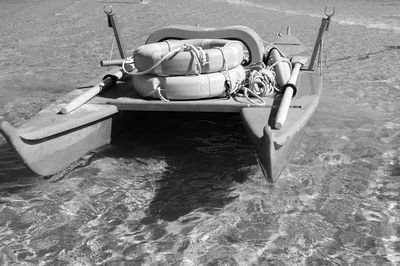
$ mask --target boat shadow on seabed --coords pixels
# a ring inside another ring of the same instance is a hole
[[[230,114],[200,113],[191,114],[181,113],[141,112],[133,114],[125,114],[127,121],[136,121],[140,117],[140,127],[124,122],[120,123],[127,128],[111,142],[111,149],[101,152],[105,157],[122,158],[128,163],[133,163],[136,174],[152,181],[148,189],[153,190],[153,196],[146,211],[147,215],[168,221],[172,221],[199,208],[211,209],[223,207],[237,197],[234,192],[234,183],[246,181],[253,172],[259,170],[255,154],[251,143],[243,127],[239,116]],[[136,116],[133,120],[131,116]]]
[[[147,206],[146,215],[168,221],[173,221],[197,209],[210,209],[221,208],[235,199],[234,185],[245,181],[257,171],[261,174],[252,145],[242,125],[239,115],[219,113],[188,113],[137,112],[122,114],[118,122],[119,126],[111,144],[93,153],[89,154],[72,164],[68,169],[46,179],[38,176],[27,168],[18,157],[14,150],[5,143],[1,144],[0,193],[14,195],[23,194],[31,188],[36,191],[43,181],[49,186],[58,187],[75,178],[80,178],[88,190],[94,184],[105,186],[110,182],[139,194],[152,191],[150,201],[142,204]],[[74,189],[66,185],[65,190]]]

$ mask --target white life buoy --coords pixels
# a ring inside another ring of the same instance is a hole
[[[245,69],[240,65],[227,71],[199,75],[179,76],[161,76],[149,75],[151,74],[133,76],[133,85],[137,93],[142,97],[165,100],[190,100],[210,98],[221,97],[226,97],[226,84],[231,82],[232,86],[242,84],[246,77]]]
[[[243,44],[241,42],[221,39],[188,39],[184,40],[171,40],[143,45],[136,49],[133,54],[135,65],[139,72],[143,72],[151,68],[161,61],[162,62],[147,73],[154,74],[161,76],[178,75],[191,75],[218,72],[233,68],[241,64],[244,58]]]

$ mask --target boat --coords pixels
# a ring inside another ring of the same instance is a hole
[[[165,100],[141,97],[133,87],[135,76],[125,69],[130,66],[135,64],[126,61],[120,38],[116,33],[122,59],[122,69],[106,76],[98,85],[87,89],[76,89],[56,101],[16,128],[6,121],[1,122],[0,131],[21,158],[25,165],[38,175],[51,176],[61,171],[87,153],[112,141],[112,132],[115,128],[115,122],[120,112],[151,111],[174,112],[223,112],[236,113],[241,116],[243,124],[254,146],[261,169],[268,181],[273,182],[277,180],[291,156],[298,146],[307,123],[316,109],[321,95],[322,85],[321,71],[313,67],[317,53],[321,51],[322,34],[327,28],[330,16],[323,19],[314,49],[312,52],[288,30],[287,34],[282,35],[265,47],[264,43],[256,32],[244,26],[234,26],[221,29],[181,26],[172,26],[160,29],[152,33],[147,40],[147,44],[154,43],[168,39],[225,39],[243,42],[249,54],[247,65],[257,62],[265,61],[272,49],[277,49],[288,58],[308,58],[308,63],[292,63],[293,69],[284,92],[271,97],[259,97],[263,104],[254,104],[248,101],[249,97],[238,96],[185,100]],[[121,60],[116,60],[115,65],[121,65]],[[295,78],[292,72],[296,72]]]

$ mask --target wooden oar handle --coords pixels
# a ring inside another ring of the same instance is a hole
[[[295,85],[296,84],[300,69],[303,64],[300,62],[296,62],[294,65],[291,75],[286,85],[283,87],[284,93],[278,110],[275,121],[275,128],[280,130],[283,126],[286,120],[290,105],[292,97],[297,93],[297,89]]]
[[[287,84],[291,84],[295,85],[297,81],[300,69],[302,66],[302,64],[300,63],[295,63],[293,67],[291,75],[287,83]]]
[[[293,87],[290,86],[286,87],[286,88],[281,101],[276,117],[275,124],[275,128],[277,129],[281,129],[283,126],[287,117],[288,112],[292,97],[293,97],[294,92]]]
[[[104,80],[96,85],[85,91],[85,92],[74,99],[65,106],[61,108],[60,113],[65,115],[72,111],[76,109],[91,99],[102,91],[102,90],[112,86],[125,74],[125,71],[121,69],[113,74],[110,75],[106,75]]]

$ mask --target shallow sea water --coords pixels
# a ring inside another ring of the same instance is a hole
[[[372,27],[378,15],[371,20],[371,24],[343,23],[344,19],[356,12],[339,0],[336,9],[338,20],[333,22],[328,33],[325,46],[327,61],[324,67],[324,89],[319,107],[307,127],[301,145],[277,182],[271,185],[265,181],[257,164],[253,148],[237,116],[228,115],[140,113],[127,117],[125,129],[111,144],[82,158],[69,170],[48,179],[36,176],[26,169],[4,139],[0,139],[0,264],[87,265],[331,265],[400,265],[400,106],[400,34],[393,21],[379,20],[385,27]],[[30,117],[48,103],[64,93],[99,75],[102,70],[93,70],[87,65],[97,63],[98,56],[106,56],[111,43],[110,32],[106,36],[96,31],[105,27],[102,3],[63,1],[64,6],[40,8],[43,0],[32,6],[31,13],[44,12],[41,20],[32,15],[33,25],[39,25],[35,38],[15,20],[3,30],[8,35],[0,42],[9,52],[2,53],[1,94],[0,118],[18,124]],[[272,1],[204,1],[189,1],[192,8],[170,1],[154,4],[112,3],[120,16],[121,26],[131,23],[141,27],[123,27],[129,49],[143,42],[147,34],[161,25],[181,23],[205,26],[241,24],[253,27],[265,40],[271,40],[275,34],[292,24],[292,31],[311,48],[321,20],[316,14],[323,1],[303,1],[302,9],[285,0],[280,7]],[[359,14],[366,22],[373,9],[381,7],[379,14],[388,9],[400,8],[397,1],[361,1],[348,1],[369,11]],[[13,17],[20,12],[16,3],[6,2]],[[181,16],[174,17],[161,16],[168,7]],[[12,26],[20,29],[19,35],[12,36]],[[58,26],[46,29],[46,19]],[[17,37],[26,42],[30,39],[30,47],[26,47]],[[15,57],[26,64],[13,64]],[[44,50],[40,46],[50,43],[51,47]],[[82,10],[78,17],[75,11],[78,7]],[[300,10],[313,10],[312,14]],[[50,75],[44,66],[52,70]]]

